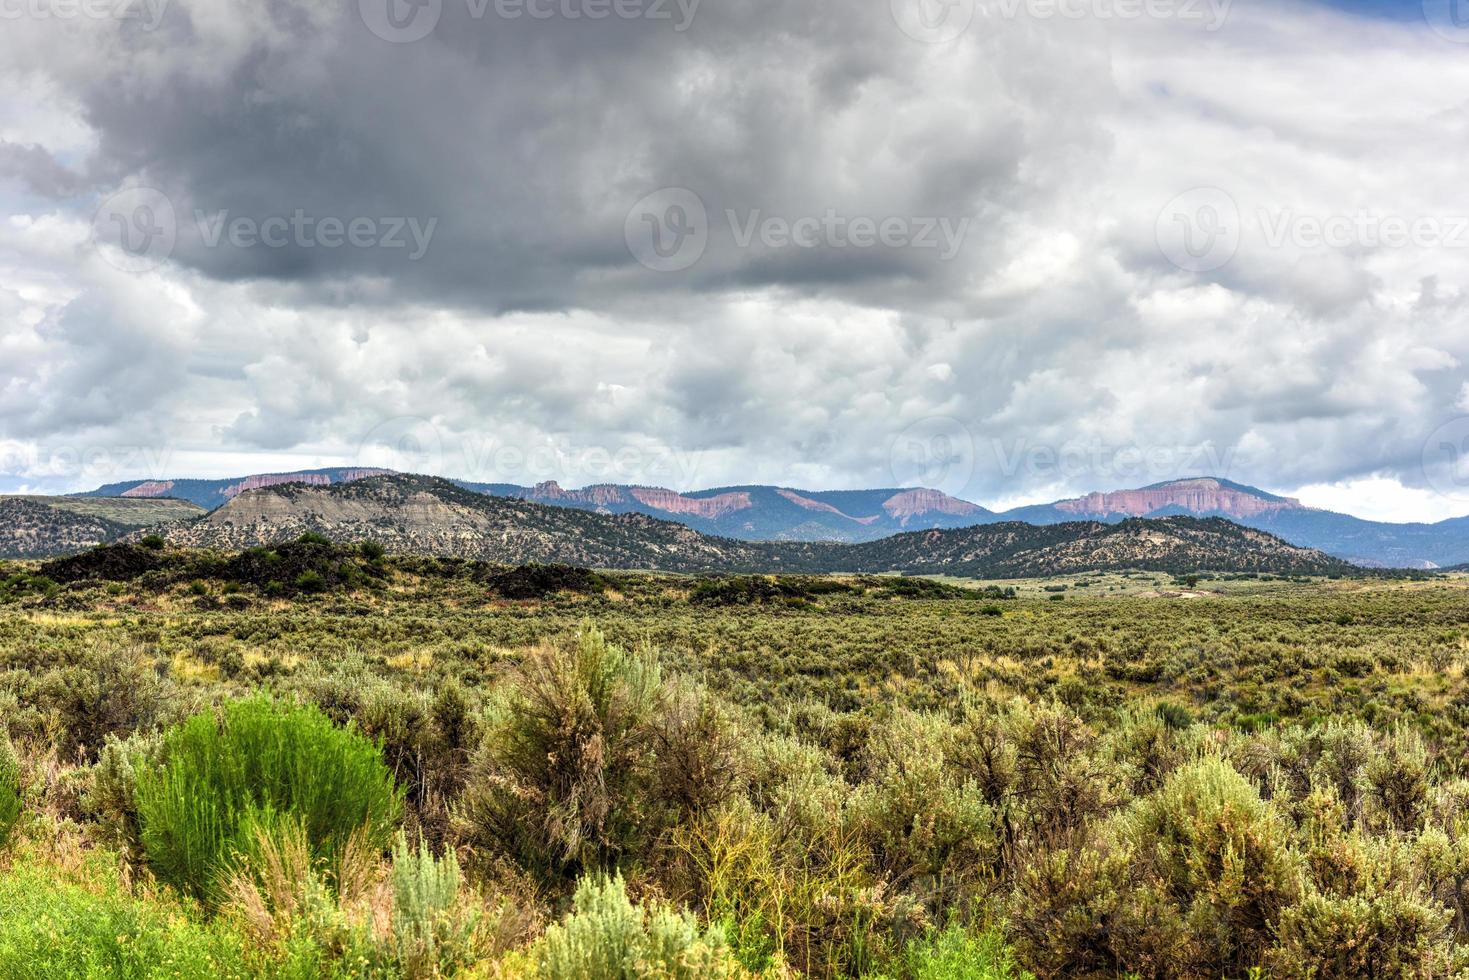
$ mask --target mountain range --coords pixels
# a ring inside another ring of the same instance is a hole
[[[551,562],[606,568],[699,572],[904,572],[1002,578],[1137,568],[1178,573],[1200,570],[1294,574],[1345,574],[1352,569],[1346,563],[1221,519],[1170,518],[1119,522],[1078,521],[1049,525],[1003,522],[906,532],[858,543],[822,541],[754,541],[703,534],[686,525],[637,512],[605,513],[478,492],[435,477],[389,475],[330,485],[284,484],[240,494],[207,515],[151,529],[173,545],[234,550],[282,544],[314,532],[341,543],[377,542],[391,551],[479,559],[502,563]]]
[[[750,541],[868,542],[904,532],[1018,521],[1042,526],[1081,520],[1116,523],[1132,518],[1221,517],[1362,566],[1429,568],[1469,563],[1469,516],[1429,524],[1376,522],[1304,505],[1297,500],[1216,477],[1199,477],[1021,507],[999,513],[935,490],[919,488],[819,491],[760,485],[731,486],[691,492],[607,483],[566,490],[553,481],[530,485],[454,481],[465,490],[559,507],[608,514],[641,514],[677,522],[705,534]],[[217,508],[250,490],[293,484],[332,486],[388,473],[377,468],[336,468],[211,480],[166,480],[119,483],[102,487],[88,495],[139,498],[177,497],[207,509]]]

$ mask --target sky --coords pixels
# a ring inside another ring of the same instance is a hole
[[[817,489],[928,485],[997,508],[1196,475],[1215,475],[1379,520],[1433,520],[1469,514],[1469,200],[1469,0],[1286,2],[1276,0],[95,0],[0,0],[0,382],[0,492],[73,492],[109,482],[362,464],[510,483],[642,483],[687,490],[758,482]]]

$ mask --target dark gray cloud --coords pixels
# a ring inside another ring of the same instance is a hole
[[[993,217],[1045,194],[1056,178],[1034,160],[1063,142],[1073,154],[1104,142],[1093,114],[1111,86],[1106,65],[1063,39],[977,34],[955,64],[901,33],[885,9],[855,10],[845,3],[709,2],[696,5],[686,31],[674,4],[668,20],[505,19],[466,0],[446,0],[434,32],[413,43],[387,43],[368,31],[354,3],[335,9],[275,2],[250,15],[174,0],[155,32],[123,35],[113,56],[79,67],[71,89],[97,139],[94,173],[129,174],[169,195],[180,221],[174,260],[218,279],[335,283],[361,276],[392,278],[397,299],[423,298],[491,311],[599,306],[654,289],[704,292],[775,286],[806,294],[859,296],[868,301],[959,304],[963,273],[951,255],[997,262],[1005,247]],[[295,236],[281,248],[211,242],[214,221],[286,218],[300,211],[306,219],[436,220],[430,249],[416,262],[408,249],[321,247]],[[692,189],[706,208],[710,245],[699,263],[675,276],[637,266],[623,239],[632,205],[659,187]],[[814,249],[738,240],[742,223],[819,218],[830,213],[839,221],[970,222],[956,248],[842,247],[825,234]],[[1028,59],[1062,57],[1070,61],[1068,86],[1026,71]]]

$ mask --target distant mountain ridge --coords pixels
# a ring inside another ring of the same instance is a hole
[[[854,544],[827,542],[755,542],[702,534],[685,525],[639,513],[607,514],[480,493],[439,478],[393,475],[325,486],[297,484],[274,486],[243,493],[204,517],[169,525],[160,533],[179,546],[237,549],[285,543],[311,531],[343,543],[374,541],[394,551],[480,559],[504,563],[561,562],[595,567],[690,572],[899,572],[994,577],[1018,577],[1133,568],[1175,572],[1199,570],[1272,572],[1294,574],[1342,574],[1351,568],[1325,555],[1222,520],[1133,520],[1114,525],[1096,521],[1040,526],[1012,522],[910,532]]]
[[[681,493],[661,487],[601,484],[566,490],[553,480],[528,487],[515,484],[453,481],[467,490],[548,505],[607,514],[639,514],[676,521],[705,534],[750,541],[825,541],[862,543],[913,530],[948,529],[1010,521],[1047,525],[1083,520],[1116,523],[1132,518],[1222,517],[1348,561],[1369,566],[1432,568],[1469,563],[1469,516],[1428,524],[1399,524],[1371,521],[1303,505],[1300,501],[1218,477],[1194,477],[1130,489],[1096,492],[1047,504],[1024,506],[999,513],[930,488],[818,491],[762,485],[740,485]],[[178,497],[210,510],[219,507],[246,491],[293,483],[330,487],[390,472],[373,468],[343,467],[212,480],[162,480],[112,484],[92,492],[93,496]]]
[[[91,497],[114,497],[135,499],[172,498],[188,501],[208,511],[221,506],[238,495],[249,490],[295,483],[324,486],[342,483],[373,476],[386,475],[393,472],[385,469],[364,467],[337,467],[331,468],[251,475],[225,479],[174,479],[131,481],[109,484],[76,496]]]
[[[548,504],[594,510],[604,513],[639,513],[679,521],[702,532],[747,540],[866,541],[917,528],[954,528],[983,522],[995,516],[983,507],[934,490],[918,488],[894,488],[852,491],[816,491],[761,485],[732,486],[685,493],[654,487],[602,484],[566,491],[553,480],[531,486],[455,481],[469,490]]]
[[[1170,516],[1223,517],[1247,527],[1262,530],[1299,545],[1314,548],[1347,561],[1366,566],[1420,568],[1444,567],[1469,562],[1469,517],[1450,519],[1432,524],[1400,524],[1371,521],[1336,512],[1306,506],[1298,500],[1219,478],[1203,477],[1160,483],[1134,490],[1095,493],[1054,503],[1016,508],[999,515],[999,519],[1050,525],[1082,518],[1111,522],[1137,517],[1161,518]]]

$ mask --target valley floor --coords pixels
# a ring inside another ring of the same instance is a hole
[[[321,546],[320,564],[264,584],[226,559],[172,552],[165,566],[57,585],[28,564],[0,572],[0,797],[0,976],[618,977],[752,976],[1039,977],[1455,976],[1469,967],[1469,579],[1297,580],[1128,573],[986,583],[874,577],[710,580],[653,574],[511,574],[473,563],[387,557]]]

